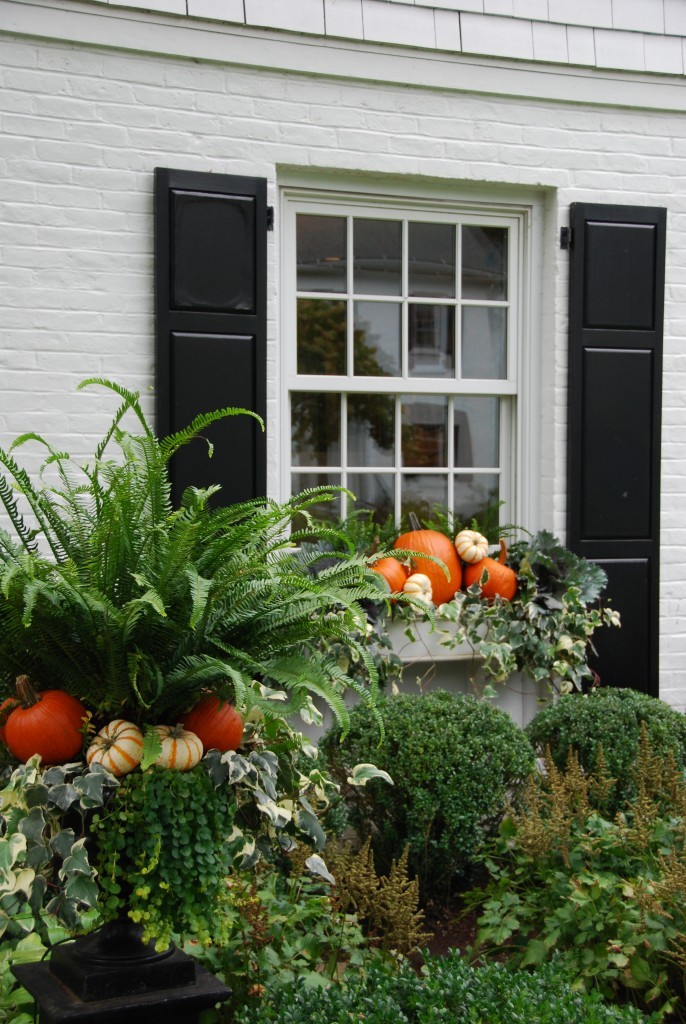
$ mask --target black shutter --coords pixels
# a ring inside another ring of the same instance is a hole
[[[571,206],[571,232],[568,458],[568,543],[572,550],[600,564],[609,575],[607,596],[622,616],[622,629],[602,629],[597,635],[598,658],[593,662],[603,684],[630,687],[658,695],[658,601],[661,395],[666,213],[665,209],[577,203]]]
[[[186,427],[196,415],[228,406],[242,407],[266,416],[266,181],[262,179],[157,168],[155,172],[156,311],[156,431],[161,437]],[[265,435],[253,417],[231,417],[211,425],[205,435],[215,447],[210,460],[207,445],[199,438],[180,450],[171,461],[174,501],[178,502],[185,486],[222,485],[218,501],[226,505],[264,495],[266,488]]]

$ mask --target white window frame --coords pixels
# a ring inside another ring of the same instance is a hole
[[[368,188],[358,191],[290,185],[281,188],[280,219],[281,247],[281,323],[279,411],[280,442],[279,485],[282,498],[291,494],[291,448],[290,393],[311,391],[368,392],[370,378],[326,375],[298,375],[296,363],[296,217],[298,213],[395,219],[406,216],[453,223],[463,217],[468,223],[509,227],[508,278],[507,378],[502,381],[456,380],[453,388],[450,381],[418,377],[373,378],[376,393],[487,395],[513,399],[502,403],[500,430],[502,519],[534,531],[539,528],[540,430],[540,347],[537,326],[540,312],[540,282],[542,277],[543,207],[540,197],[532,195],[510,201],[487,191],[457,199],[428,187],[426,194],[390,194]],[[296,467],[302,473],[325,474],[330,467]],[[348,346],[352,345],[352,324],[348,324]],[[345,455],[342,451],[341,465],[345,466]]]

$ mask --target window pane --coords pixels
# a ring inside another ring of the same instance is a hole
[[[394,494],[394,476],[390,474],[373,474],[351,473],[348,477],[348,487],[356,497],[355,508],[373,509],[373,520],[378,523],[383,523],[388,517],[395,517]]]
[[[340,466],[341,451],[340,424],[340,396],[335,394],[293,393],[291,399],[291,417],[292,463],[299,466]]]
[[[297,290],[304,291],[346,292],[347,260],[346,218],[306,215],[299,214],[297,218]]]
[[[456,514],[463,523],[470,523],[472,518],[476,518],[477,522],[483,522],[485,518],[485,511],[499,502],[499,474],[461,474],[455,476],[454,491],[454,506]]]
[[[346,373],[346,302],[342,301],[300,298],[297,303],[297,372],[303,374],[342,375]]]
[[[379,303],[364,301],[354,303],[355,314],[354,329],[354,372],[356,376],[399,376],[401,368],[401,308],[399,303]]]
[[[367,395],[348,395],[348,464],[352,466],[392,466],[394,462],[395,411],[395,396]]]
[[[499,422],[500,404],[498,398],[464,396],[453,400],[454,414],[454,465],[458,467],[499,467]]]
[[[402,238],[401,223],[392,221],[355,219],[353,227],[354,237],[354,289],[355,293],[385,295],[400,295],[402,286]]]
[[[291,476],[291,493],[295,495],[306,489],[318,487],[341,487],[341,475],[336,473],[309,473],[293,472]],[[310,505],[308,510],[314,518],[330,521],[344,516],[343,499],[344,495],[336,492],[332,501],[323,501]],[[296,516],[293,522],[293,529],[302,529],[307,525],[304,516]]]
[[[447,492],[447,476],[441,475],[431,475],[403,474],[401,488],[401,511],[404,516],[412,511],[423,521],[432,518],[434,505],[446,507],[448,499]]]
[[[475,226],[464,226],[462,230],[462,297],[469,299],[503,300],[507,298],[507,229]]]
[[[462,307],[462,377],[474,379],[505,379],[507,374],[506,332],[507,311],[504,307]]]
[[[403,466],[429,467],[447,466],[447,398],[440,396],[410,396],[402,399],[401,408],[402,462]]]
[[[454,378],[454,334],[455,312],[453,306],[408,304],[408,346],[409,376],[426,377]]]
[[[408,286],[410,295],[455,298],[455,230],[453,225],[443,224],[409,223],[408,250],[409,264],[408,270],[409,276]]]

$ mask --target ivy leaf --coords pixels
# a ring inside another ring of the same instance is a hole
[[[335,878],[329,871],[323,859],[318,854],[313,854],[305,860],[305,865],[311,873],[315,874],[323,878],[332,885],[335,885]]]
[[[162,751],[162,744],[159,734],[154,726],[146,726],[144,736],[143,752],[140,765],[142,771],[148,770],[154,763],[160,755]]]
[[[71,783],[62,783],[51,788],[50,793],[50,798],[51,802],[64,811],[68,810],[79,798],[79,793]]]
[[[46,824],[46,820],[40,807],[33,807],[27,816],[21,820],[18,827],[20,832],[25,835],[27,840],[36,843],[41,842]]]
[[[63,829],[52,837],[49,844],[51,849],[63,860],[70,856],[76,837],[72,828]]]
[[[352,768],[352,773],[347,779],[348,784],[359,787],[364,787],[372,778],[381,778],[392,786],[394,784],[390,774],[370,763],[359,763]]]

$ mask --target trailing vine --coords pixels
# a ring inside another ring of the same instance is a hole
[[[226,917],[219,912],[227,899],[226,880],[232,861],[230,838],[236,799],[228,786],[215,787],[205,767],[200,765],[188,772],[172,772],[154,768],[146,772],[133,772],[123,780],[117,792],[104,811],[94,816],[91,828],[97,840],[96,860],[102,894],[101,904],[104,920],[112,920],[126,912],[133,921],[142,924],[144,941],[154,940],[158,948],[165,948],[172,939],[172,922],[176,932],[192,934],[197,941],[208,944],[226,941]]]

